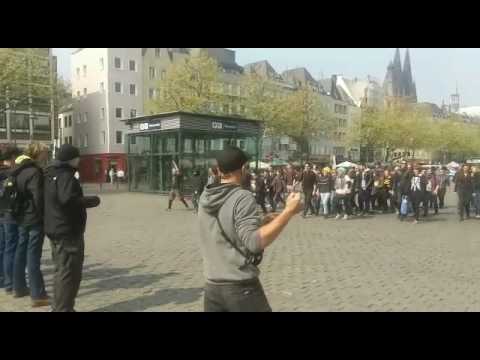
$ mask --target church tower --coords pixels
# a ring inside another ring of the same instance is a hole
[[[413,79],[410,55],[408,48],[404,60],[403,67],[401,61],[401,57],[399,48],[397,48],[395,54],[393,62],[390,62],[387,68],[387,73],[384,82],[384,89],[386,105],[389,106],[394,103],[402,102],[417,103],[417,98],[416,85]]]

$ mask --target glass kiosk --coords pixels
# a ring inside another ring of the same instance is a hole
[[[188,195],[191,191],[190,181],[194,170],[199,170],[202,176],[206,178],[209,167],[215,166],[215,153],[222,150],[227,144],[236,145],[247,153],[253,162],[259,160],[263,130],[262,122],[236,117],[227,117],[179,112],[175,112],[134,118],[125,120],[131,131],[127,136],[127,154],[129,187],[129,191],[148,192],[166,192],[170,190],[173,165],[174,161],[183,171],[185,179],[185,191]]]

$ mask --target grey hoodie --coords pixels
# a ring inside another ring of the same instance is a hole
[[[228,236],[244,253],[246,249],[255,254],[261,252],[259,235],[258,231],[261,224],[256,202],[251,192],[244,190],[239,186],[227,184],[211,185],[206,187],[200,198],[199,204],[198,221],[200,236],[200,245],[203,258],[204,275],[208,283],[227,283],[252,279],[259,276],[259,269],[252,265],[239,269],[245,262],[245,258],[225,240],[221,233],[215,217],[217,213],[223,229]]]

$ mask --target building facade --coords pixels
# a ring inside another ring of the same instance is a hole
[[[53,142],[56,132],[56,119],[54,99],[54,87],[57,75],[57,68],[56,57],[52,56],[52,48],[41,48],[27,49],[17,48],[15,49],[10,49],[15,56],[22,57],[28,56],[34,58],[29,64],[33,63],[40,68],[35,70],[34,73],[18,92],[11,94],[2,94],[0,101],[0,144],[13,143],[22,148],[34,141],[42,142],[52,148]],[[25,54],[28,49],[28,55]]]
[[[58,118],[58,138],[56,142],[56,147],[59,147],[64,144],[69,144],[74,145],[74,132],[73,128],[74,124],[74,113],[73,104],[69,104],[71,105],[66,106],[59,111]]]
[[[81,160],[80,169],[84,182],[100,182],[105,180],[108,170],[112,167],[118,170],[126,170],[125,138],[128,128],[122,120],[142,115],[144,106],[143,81],[143,61],[141,48],[81,48],[72,53],[71,64],[72,95],[74,99],[73,111],[74,115],[73,134],[73,144],[79,147],[81,152]]]

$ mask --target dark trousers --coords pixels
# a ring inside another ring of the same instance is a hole
[[[46,294],[43,275],[41,271],[41,261],[44,239],[43,227],[40,225],[34,225],[22,226],[18,226],[19,234],[19,239],[15,255],[14,272],[14,281],[13,288],[16,293],[20,294],[24,293],[27,289],[25,270],[28,267],[28,274],[31,297],[34,301],[45,298]]]
[[[194,191],[193,195],[192,196],[192,203],[194,207],[194,211],[197,212],[198,212],[198,204],[200,196],[200,193],[198,191]]]
[[[424,216],[426,217],[428,214],[428,200],[426,196],[427,195],[420,191],[416,191],[418,192],[412,192],[411,197],[412,204],[415,217],[415,218],[418,222],[420,215],[420,204],[422,204],[424,209]]]
[[[442,209],[444,208],[444,201],[446,193],[446,188],[441,188],[438,190],[438,194],[439,208]]]
[[[428,192],[430,193],[427,193],[428,199],[428,204],[430,208],[430,209],[434,209],[436,215],[438,213],[439,207],[438,200],[438,196],[432,192]]]
[[[472,194],[470,193],[458,192],[458,204],[459,214],[461,219],[464,219],[465,213],[467,217],[470,217],[470,203],[472,199]]]
[[[204,312],[271,312],[272,310],[269,304],[260,281],[257,279],[252,279],[252,280],[223,285],[216,285],[209,283],[206,284],[204,298]]]
[[[270,189],[267,194],[268,200],[270,204],[272,211],[275,212],[276,210],[276,206],[274,200],[274,195],[275,195],[272,189]]]
[[[75,300],[77,296],[82,278],[82,274],[84,259],[84,239],[83,234],[66,238],[55,238],[50,240],[52,251],[52,257],[54,265],[54,293],[52,306],[53,312],[74,312]]]
[[[14,223],[5,223],[0,225],[0,244],[4,240],[3,254],[2,258],[2,251],[0,248],[0,264],[3,263],[3,267],[0,268],[0,275],[3,270],[3,284],[6,290],[12,290],[13,286],[13,276],[15,256],[18,240],[18,226]]]
[[[305,201],[304,206],[304,210],[303,215],[306,216],[308,212],[309,208],[312,215],[315,214],[315,210],[313,205],[312,202],[313,188],[312,190],[308,190],[308,189],[304,191]]]
[[[384,189],[380,189],[377,194],[378,198],[378,202],[379,208],[383,210],[384,212],[388,211],[388,206],[389,192]]]
[[[260,205],[264,214],[267,213],[267,210],[265,206],[265,198],[266,194],[264,193],[257,193],[256,196],[256,201],[258,205]]]
[[[343,195],[335,194],[334,201],[334,206],[336,214],[339,215],[345,212],[346,215],[351,215],[351,200],[349,196],[347,195]]]
[[[358,195],[359,207],[362,212],[362,213],[369,212],[370,210],[370,199],[371,195],[370,194],[370,190],[363,190],[363,189],[359,191]]]

